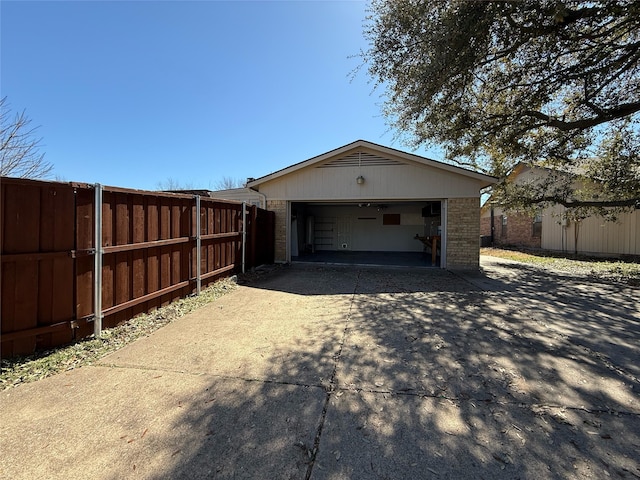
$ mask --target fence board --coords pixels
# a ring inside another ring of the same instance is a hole
[[[15,321],[14,328],[36,328],[38,325],[37,310],[37,299],[39,291],[38,284],[38,261],[33,262],[20,262],[17,266],[15,273],[15,288],[14,292],[15,312]],[[15,353],[21,353],[31,351],[35,348],[36,342],[36,337],[15,340],[13,346]]]
[[[74,229],[75,209],[74,186],[60,183],[49,183],[16,179],[3,179],[1,183],[2,191],[2,227],[1,231],[2,257],[2,334],[14,333],[9,340],[3,336],[0,347],[3,357],[30,353],[36,348],[45,348],[53,344],[71,340],[71,329],[52,335],[48,326],[73,316],[74,288],[73,261],[70,257],[74,248]],[[38,328],[38,335],[24,336],[15,332]]]
[[[159,280],[160,280],[159,271],[159,247],[154,248],[150,248],[147,252],[147,286],[146,293],[149,293],[157,291],[160,289],[160,285]],[[157,306],[157,302],[154,302],[153,306]]]
[[[49,312],[41,311],[38,316],[39,324],[56,324],[74,317],[74,298],[75,294],[74,281],[74,263],[69,252],[75,250],[75,188],[70,185],[54,185],[48,188],[47,197],[42,199],[42,203],[48,209],[42,212],[43,217],[53,216],[52,227],[41,226],[40,250],[50,250],[60,252],[65,252],[67,256],[54,258],[49,261],[52,272],[50,289],[53,293],[50,302],[40,304]],[[52,346],[70,342],[74,336],[70,328],[62,331],[41,336],[37,344],[37,348],[48,348]],[[47,289],[44,285],[39,290],[39,295],[47,295]],[[46,235],[46,228],[52,228],[53,235]],[[42,269],[45,262],[40,261]]]
[[[74,318],[75,314],[74,309],[74,267],[72,258],[61,258],[52,260],[54,276],[52,286],[53,292],[51,306],[51,313],[49,321],[41,322],[47,324],[56,324]],[[59,332],[43,335],[40,343],[38,343],[37,348],[47,348],[71,342],[73,339],[73,331],[70,326],[68,329]],[[59,281],[62,277],[66,281]]]
[[[95,196],[94,189],[87,187],[76,187],[75,239],[77,251],[87,251],[94,248],[94,220],[95,210],[94,206]],[[93,313],[94,265],[94,257],[90,255],[83,255],[75,258],[75,320],[88,318]],[[75,338],[83,338],[93,333],[93,325],[86,322],[76,322]]]
[[[36,185],[30,184],[12,184],[6,185],[3,181],[3,186],[6,191],[6,195],[3,199],[4,219],[3,238],[3,253],[9,254],[14,253],[39,252],[40,222],[40,188]]]
[[[3,263],[1,267],[1,286],[0,292],[2,313],[1,317],[2,321],[2,334],[4,339],[4,334],[16,331],[20,329],[25,328],[17,323],[16,314],[15,292],[16,278],[16,263]],[[1,344],[1,352],[3,356],[12,356],[18,354],[14,349],[13,342],[3,340]]]
[[[202,198],[200,212],[196,211],[196,198],[192,196],[137,191],[113,187],[103,187],[101,245],[94,245],[95,190],[92,184],[45,182],[3,178],[1,183],[0,242],[2,257],[0,306],[2,322],[0,339],[3,357],[32,353],[36,349],[60,345],[93,333],[94,252],[97,247],[103,252],[102,285],[103,327],[106,328],[196,291],[196,214],[201,216],[201,276],[204,286],[240,268],[242,257],[242,204]],[[260,243],[273,250],[273,243],[249,239],[263,239],[263,234],[253,231],[262,223],[273,231],[260,210],[250,209],[246,218],[247,244],[252,241],[252,252],[245,257],[247,269],[256,265],[257,259],[262,257]]]

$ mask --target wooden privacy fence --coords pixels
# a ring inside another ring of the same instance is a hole
[[[140,314],[199,291],[203,287],[221,277],[273,261],[274,241],[274,214],[256,207],[199,196],[140,191],[96,185],[1,178],[0,183],[1,301],[0,318],[1,326],[0,353],[3,358],[32,353],[36,350],[62,345],[120,323]]]

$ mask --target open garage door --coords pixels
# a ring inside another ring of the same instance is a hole
[[[292,202],[291,207],[291,244],[292,261],[415,266],[439,266],[442,247],[442,211],[440,199],[427,201],[399,202],[322,203],[306,202]]]

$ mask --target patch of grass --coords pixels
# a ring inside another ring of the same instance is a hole
[[[0,391],[21,384],[38,380],[61,372],[88,365],[136,340],[141,337],[146,336],[165,325],[213,301],[236,288],[237,284],[234,279],[223,279],[202,290],[200,295],[184,298],[147,314],[140,315],[117,327],[104,330],[100,339],[92,336],[67,346],[44,351],[28,356],[1,360],[0,377]]]
[[[480,252],[482,256],[485,255],[502,258],[528,263],[538,264],[542,265],[554,263],[554,258],[549,256],[537,255],[515,250],[511,250],[494,248],[481,248]]]
[[[537,265],[541,267],[574,274],[590,276],[606,282],[624,283],[633,286],[640,286],[640,263],[632,261],[627,261],[616,259],[597,258],[582,256],[564,255],[553,252],[534,252],[492,248],[480,248],[481,255],[497,257]]]

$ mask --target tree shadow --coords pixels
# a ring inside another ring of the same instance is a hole
[[[256,310],[279,308],[258,291],[281,292],[291,305],[279,319],[279,327],[301,330],[282,344],[256,327],[262,339],[246,350],[246,362],[256,359],[252,367],[238,374],[194,367],[185,374],[204,376],[208,388],[182,402],[183,413],[175,419],[170,432],[183,432],[156,442],[173,445],[164,451],[176,450],[161,478],[291,478],[336,479],[379,478],[513,478],[640,477],[640,406],[639,402],[640,316],[632,300],[635,292],[512,264],[501,271],[484,271],[494,288],[487,292],[447,271],[311,266],[284,269],[247,284],[246,291]],[[306,305],[307,323],[294,318],[296,302]],[[336,305],[331,316],[321,312],[322,305]],[[212,310],[211,324],[220,321]]]

